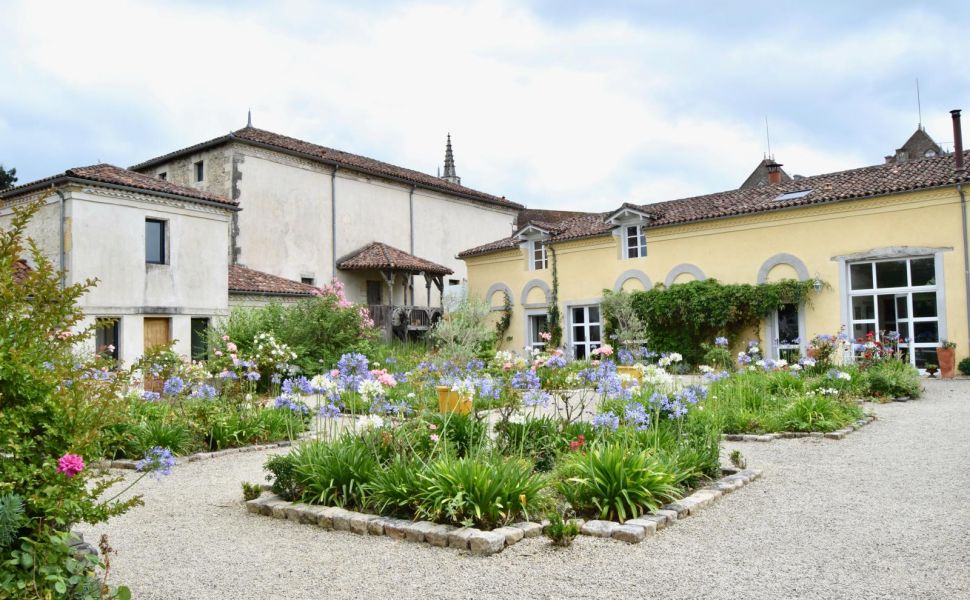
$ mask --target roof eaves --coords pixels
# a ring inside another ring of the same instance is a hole
[[[152,195],[216,207],[231,211],[240,211],[241,209],[235,202],[231,204],[204,199],[193,196],[177,194],[132,186],[100,181],[96,179],[63,174],[32,182],[0,193],[0,199],[11,198],[35,191],[67,184],[92,185],[108,188]]]

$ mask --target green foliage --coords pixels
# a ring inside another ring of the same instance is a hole
[[[0,165],[0,191],[13,187],[18,179],[16,175],[16,168],[5,169],[1,163]]]
[[[309,503],[343,507],[361,507],[365,505],[365,489],[376,473],[379,465],[372,452],[360,439],[353,436],[345,436],[332,441],[315,441],[300,445],[293,453],[294,469],[298,483],[302,489],[301,499]]]
[[[134,456],[142,456],[149,448],[158,447],[167,448],[175,454],[185,454],[191,447],[189,429],[183,424],[178,422],[159,420],[150,420],[139,424],[134,431],[136,442],[136,448]]]
[[[735,449],[731,451],[729,458],[730,461],[733,466],[739,469],[744,469],[748,466],[746,460],[740,450]]]
[[[814,431],[832,431],[839,428],[841,423],[838,416],[841,411],[841,405],[835,400],[827,396],[817,395],[800,397],[789,406],[782,418],[782,423],[784,430],[805,432]]]
[[[369,506],[380,514],[405,517],[411,516],[414,512],[417,500],[421,492],[421,475],[424,470],[424,463],[412,457],[397,455],[377,471],[367,486],[367,499]]]
[[[814,290],[812,281],[787,280],[756,285],[744,284],[723,284],[714,279],[672,285],[668,289],[661,286],[633,294],[633,305],[640,317],[646,324],[651,350],[658,352],[680,352],[687,363],[698,364],[703,360],[702,344],[726,332],[728,338],[736,338],[746,329],[757,326],[763,318],[784,304],[792,303],[797,304],[808,303]]]
[[[484,446],[487,439],[487,427],[485,423],[475,418],[473,414],[462,415],[455,413],[441,414],[435,413],[428,416],[428,424],[436,426],[435,430],[442,440],[447,446],[449,451],[460,457],[473,453]]]
[[[308,376],[328,371],[344,353],[355,352],[367,353],[371,351],[375,334],[373,328],[366,325],[360,306],[341,307],[336,294],[325,294],[286,305],[275,303],[263,307],[235,308],[223,323],[214,328],[214,335],[210,336],[210,343],[214,352],[217,339],[226,334],[237,345],[241,353],[251,355],[255,353],[259,334],[269,333],[280,343],[284,344],[296,354],[295,364]]]
[[[701,348],[704,352],[702,360],[702,364],[713,367],[718,370],[727,371],[733,367],[733,358],[730,352],[727,348],[722,347],[705,343],[701,343]]]
[[[580,526],[574,519],[564,520],[563,516],[557,511],[551,511],[547,517],[549,523],[543,530],[544,534],[550,538],[551,542],[554,546],[567,547],[571,545],[574,539],[580,532]]]
[[[300,498],[303,493],[303,487],[298,479],[295,467],[296,453],[272,456],[264,463],[264,467],[270,474],[265,479],[272,482],[271,491],[285,500],[294,501]]]
[[[438,351],[442,358],[462,364],[475,357],[490,355],[494,350],[496,335],[494,328],[488,325],[487,319],[492,310],[489,304],[481,298],[469,296],[460,302],[455,309],[446,314],[444,318],[438,321],[429,332],[429,339]]]
[[[510,295],[507,293],[503,293],[504,300],[501,318],[497,321],[495,326],[496,330],[496,337],[499,344],[503,339],[510,326],[512,317],[512,301]]]
[[[244,501],[248,501],[253,500],[259,497],[262,493],[262,488],[259,483],[244,482],[241,483]]]
[[[0,551],[4,550],[10,546],[17,537],[18,532],[26,523],[23,499],[17,494],[8,493],[6,494],[0,494]]]
[[[680,491],[675,484],[675,477],[652,453],[624,443],[604,443],[595,446],[585,453],[572,454],[563,464],[558,473],[557,490],[578,513],[594,515],[598,518],[623,521],[657,509],[664,503],[677,497]]]
[[[646,327],[633,304],[633,296],[630,292],[620,291],[616,292],[604,288],[600,306],[605,325],[605,339],[619,339],[619,345],[627,347],[640,344],[647,339],[647,332]]]
[[[507,459],[497,456],[483,456],[460,458],[444,456],[432,463],[420,475],[421,490],[418,501],[417,514],[433,520],[444,520],[455,524],[489,528],[509,523],[521,515],[527,519],[530,507],[541,508],[536,502],[540,492],[545,486],[545,478],[533,472],[532,465],[527,461],[515,458]]]
[[[896,359],[889,359],[875,363],[865,371],[865,375],[869,391],[872,396],[890,399],[900,397],[918,398],[921,393],[921,385],[919,371],[907,362]]]
[[[551,276],[552,284],[547,318],[548,326],[548,331],[551,336],[547,346],[549,348],[559,348],[562,343],[562,333],[561,314],[558,303],[559,287],[557,256],[555,248],[551,245],[546,248],[550,254],[551,266]]]
[[[958,365],[958,371],[965,376],[970,376],[970,356],[961,360]]]
[[[550,471],[553,467],[558,454],[568,446],[568,442],[563,437],[559,430],[559,420],[545,416],[545,418],[527,419],[524,423],[515,423],[503,420],[496,424],[496,446],[501,453],[508,456],[521,456],[533,462],[537,471],[543,472]]]
[[[142,502],[138,495],[121,502],[100,500],[102,493],[120,479],[96,477],[94,469],[86,468],[72,477],[58,471],[58,459],[68,453],[79,455],[88,463],[99,458],[101,432],[124,420],[125,402],[123,391],[128,384],[123,374],[108,369],[113,366],[94,357],[77,356],[75,344],[90,338],[92,330],[83,326],[78,300],[94,286],[95,281],[61,287],[61,276],[38,247],[24,235],[28,224],[44,200],[14,210],[9,229],[0,229],[0,349],[0,467],[0,494],[14,493],[22,497],[26,525],[20,533],[23,545],[12,553],[0,573],[0,596],[60,597],[91,569],[77,566],[61,542],[67,530],[80,521],[97,524]],[[26,258],[34,267],[25,273],[15,265]]]

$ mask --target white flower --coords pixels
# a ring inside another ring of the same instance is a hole
[[[325,375],[317,375],[311,379],[311,385],[321,393],[328,394],[332,394],[338,392],[338,383],[334,381],[329,377]]]
[[[516,413],[511,415],[508,419],[509,423],[518,424],[525,424],[525,417],[518,413]]]
[[[358,428],[366,429],[371,428],[381,428],[384,424],[384,419],[378,415],[367,415],[358,417],[357,424]]]
[[[369,400],[383,395],[383,387],[379,381],[373,380],[364,380],[358,384],[357,390],[360,395]]]
[[[802,369],[801,365],[797,364],[795,364],[790,366],[790,370],[793,371],[799,371]]]
[[[714,368],[710,366],[706,365],[700,365],[699,367],[699,371],[703,374],[707,374],[712,373],[714,372]]]
[[[406,395],[406,397],[409,399],[414,399],[416,396],[415,392],[411,392]]]
[[[759,360],[755,362],[755,366],[762,368],[765,366],[765,361],[763,360]]]
[[[760,354],[760,350],[758,346],[753,346],[748,349],[748,353],[751,354]]]

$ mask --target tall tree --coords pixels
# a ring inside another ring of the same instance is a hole
[[[16,168],[12,168],[8,170],[4,169],[3,165],[0,163],[0,191],[10,188],[17,182],[16,172]]]

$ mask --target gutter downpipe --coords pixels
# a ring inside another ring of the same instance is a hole
[[[414,205],[413,201],[414,197],[415,186],[411,185],[409,192],[409,228],[410,252],[413,256],[415,252],[414,237]],[[414,292],[414,275],[410,274],[408,278],[408,283],[411,294],[411,305],[415,305]]]
[[[962,233],[965,283],[965,303],[967,314],[968,340],[970,338],[970,243],[968,243],[967,202],[962,182],[957,182],[957,191],[960,197]],[[965,170],[962,142],[961,109],[951,110],[954,138],[955,172],[956,177],[964,176]]]
[[[65,268],[66,264],[65,251],[65,232],[66,210],[66,198],[63,192],[55,189],[55,193],[59,196],[59,260],[60,284],[62,291],[66,286],[66,275]]]
[[[336,250],[337,238],[336,209],[336,179],[338,166],[334,163],[331,178],[331,225],[332,267],[332,280],[336,280],[337,276],[336,272],[337,268],[337,248]]]

